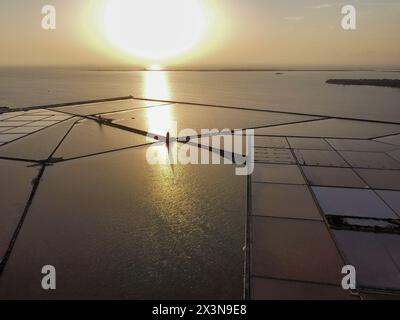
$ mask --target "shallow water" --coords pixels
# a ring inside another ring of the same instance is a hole
[[[141,147],[126,151],[67,162],[47,169],[5,272],[0,279],[0,298],[67,298],[186,299],[241,299],[243,295],[243,276],[246,181],[244,177],[235,176],[233,166],[152,166],[147,163],[145,155],[147,148]],[[42,266],[50,263],[57,267],[57,291],[49,294],[39,287]]]
[[[329,115],[357,117],[369,119],[377,119],[400,122],[400,89],[387,88],[327,85],[325,81],[331,78],[400,78],[400,72],[310,71],[283,72],[282,76],[272,72],[188,72],[142,72],[92,71],[73,69],[4,68],[0,70],[0,106],[21,107],[74,101],[130,95],[142,97],[243,107],[280,110]]]

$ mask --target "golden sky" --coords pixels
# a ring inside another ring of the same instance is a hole
[[[338,0],[167,0],[2,0],[0,14],[0,38],[1,42],[0,65],[120,65],[147,66],[152,64],[205,67],[227,66],[232,67],[264,67],[288,65],[400,65],[400,43],[399,39],[400,23],[400,0]],[[341,7],[346,4],[354,5],[357,11],[357,30],[345,31],[341,26]],[[54,5],[57,13],[57,28],[51,31],[41,29],[42,7],[47,4]]]

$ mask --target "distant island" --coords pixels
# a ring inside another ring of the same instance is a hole
[[[349,85],[368,86],[388,87],[393,88],[400,88],[400,80],[398,79],[330,79],[325,82],[329,84],[342,85]]]
[[[8,107],[0,107],[0,113],[6,112],[10,111],[10,108]]]

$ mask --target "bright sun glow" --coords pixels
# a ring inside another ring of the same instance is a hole
[[[152,71],[161,71],[163,69],[161,65],[159,64],[153,64],[147,68],[147,70]]]
[[[199,43],[206,28],[206,22],[204,10],[200,0],[108,0],[105,7],[104,20],[105,32],[108,38],[115,47],[134,56],[157,62],[176,57],[193,49],[195,45]]]

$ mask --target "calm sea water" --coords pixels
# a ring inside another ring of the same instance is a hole
[[[0,72],[0,106],[22,107],[131,95],[142,97],[181,101],[276,110],[354,117],[394,121],[400,122],[400,90],[388,88],[327,85],[325,81],[331,78],[400,78],[400,72],[306,71],[283,72],[280,76],[273,71],[253,72],[205,72],[193,71],[150,72],[132,71],[128,72],[112,71],[93,71],[72,69],[2,68]]]

